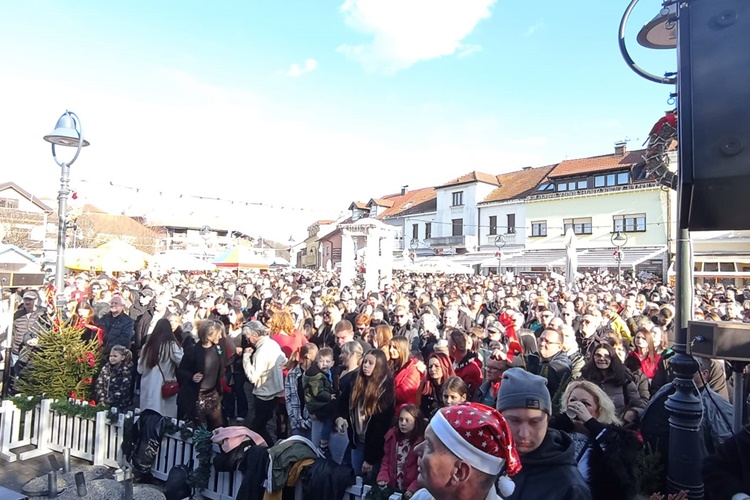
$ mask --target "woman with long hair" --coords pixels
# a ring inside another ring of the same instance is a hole
[[[579,471],[589,485],[593,499],[629,500],[636,497],[637,491],[636,462],[641,447],[641,443],[636,435],[622,428],[613,401],[600,387],[590,381],[578,380],[569,383],[562,397],[563,413],[552,417],[549,426],[568,433],[573,439]]]
[[[168,319],[162,318],[156,324],[153,331],[143,347],[138,361],[137,370],[141,375],[140,388],[140,409],[153,409],[165,417],[177,418],[177,399],[176,394],[166,398],[162,397],[162,385],[166,382],[176,380],[175,372],[183,357],[183,350],[175,337]]]
[[[443,385],[449,378],[455,376],[452,362],[447,354],[438,352],[434,352],[428,357],[426,374],[425,372],[417,392],[417,403],[425,417],[429,419],[434,415],[437,410],[443,406]]]
[[[226,356],[222,347],[223,343],[224,327],[220,320],[205,320],[198,324],[198,331],[199,343],[188,350],[183,357],[177,371],[177,379],[179,383],[179,390],[177,398],[178,412],[179,419],[192,421],[196,423],[206,423],[209,431],[222,426],[223,422],[221,401],[223,390],[221,381],[225,370]]]
[[[386,356],[387,359],[390,360],[390,343],[393,336],[393,331],[391,326],[386,324],[379,324],[374,330],[371,338],[369,342],[374,348],[382,350]]]
[[[592,357],[582,369],[581,374],[583,379],[591,382],[603,389],[615,405],[617,416],[627,424],[634,423],[646,405],[638,390],[628,369],[620,360],[614,348],[608,344],[604,343],[599,345],[594,349]]]
[[[390,375],[386,358],[382,351],[375,349],[365,354],[349,399],[349,413],[347,421],[338,417],[336,423],[338,428],[348,430],[351,447],[351,460],[355,473],[366,477],[377,476],[384,451],[383,445],[386,434],[390,428],[394,413],[393,381]]]
[[[85,301],[76,303],[75,311],[71,319],[71,325],[82,330],[82,338],[86,343],[96,338],[101,346],[103,343],[103,330],[94,323],[96,319],[94,309]]]
[[[408,339],[403,336],[396,336],[391,339],[389,349],[390,358],[389,363],[389,368],[394,379],[395,395],[395,406],[398,407],[405,404],[417,405],[417,394],[422,374],[421,374],[417,360],[410,356],[409,343]]]
[[[631,370],[640,369],[649,381],[654,378],[660,359],[660,355],[657,351],[651,331],[645,327],[641,327],[636,330],[633,340],[633,348],[628,357],[626,364]]]

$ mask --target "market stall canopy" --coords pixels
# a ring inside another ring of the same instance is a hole
[[[121,240],[114,239],[96,248],[80,248],[67,250],[65,257],[65,267],[73,270],[105,272],[134,272],[147,268],[154,257]]]
[[[211,262],[206,261],[189,254],[188,252],[171,250],[163,252],[154,256],[154,263],[163,270],[194,271],[210,271],[217,267]]]
[[[473,268],[453,263],[438,257],[436,258],[427,260],[413,264],[408,264],[403,267],[403,271],[408,273],[429,274],[476,274]]]
[[[273,267],[290,267],[291,265],[289,261],[281,257],[273,257],[271,260],[270,266]]]
[[[272,263],[265,257],[256,253],[252,248],[241,246],[237,246],[228,249],[214,259],[214,264],[219,267],[235,269],[268,269]]]

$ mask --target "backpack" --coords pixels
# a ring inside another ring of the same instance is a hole
[[[193,462],[192,460],[186,465],[177,465],[171,468],[163,488],[163,492],[167,500],[181,500],[192,497],[192,489],[188,482],[193,469]]]

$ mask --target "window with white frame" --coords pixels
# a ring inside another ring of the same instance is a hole
[[[419,225],[417,224],[412,224],[412,239],[414,240],[418,240],[419,238]]]
[[[430,239],[431,237],[431,223],[427,222],[429,223],[425,223],[425,239]]]
[[[489,219],[489,235],[497,235],[497,216],[490,216]]]
[[[601,187],[609,187],[614,186],[625,185],[629,184],[630,178],[629,172],[626,171],[622,172],[618,172],[594,176],[594,187],[598,188]]]
[[[613,216],[613,232],[646,232],[646,216],[645,212],[640,214],[630,214]]]
[[[573,219],[564,219],[563,223],[564,225],[564,232],[566,232],[569,227],[573,228],[575,234],[578,235],[592,234],[592,218],[575,218]]]
[[[463,191],[452,192],[452,206],[461,206],[464,204],[463,201]]]
[[[18,199],[10,198],[0,198],[0,208],[17,209],[18,209],[19,203]]]
[[[547,221],[531,221],[531,237],[547,237]]]

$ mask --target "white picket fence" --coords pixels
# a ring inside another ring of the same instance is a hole
[[[21,411],[11,401],[3,400],[0,409],[0,458],[10,462],[29,459],[68,448],[72,456],[99,465],[117,468],[127,464],[121,448],[126,415],[118,414],[117,421],[111,422],[106,412],[98,412],[93,420],[61,414],[51,409],[52,400],[45,399],[30,411]],[[178,434],[164,435],[159,453],[152,467],[152,476],[165,481],[169,472],[175,465],[187,464],[191,459],[198,464],[192,440],[185,441]],[[217,472],[212,467],[208,486],[202,493],[203,497],[213,500],[230,500],[236,497],[242,481],[242,473],[238,471],[233,473]],[[363,500],[371,487],[362,484],[359,477],[357,483],[346,490],[343,500]],[[301,484],[298,485],[296,498],[301,498]],[[32,448],[18,453],[13,451],[23,447]],[[401,495],[393,495],[392,500],[399,500]],[[214,445],[214,453],[220,453],[218,446]]]

